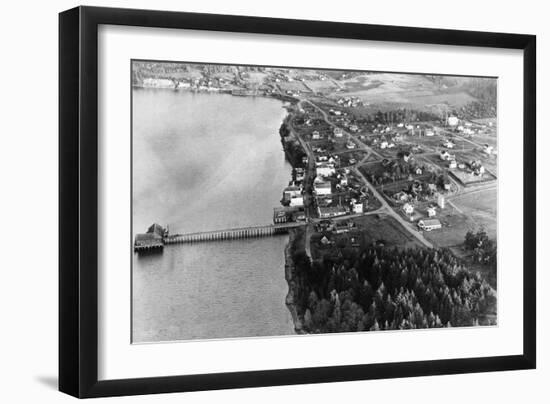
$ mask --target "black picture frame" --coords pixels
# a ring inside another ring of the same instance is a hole
[[[59,14],[59,284],[59,390],[79,398],[300,384],[510,370],[535,368],[536,364],[536,74],[536,36],[527,35],[313,21],[175,12],[87,7],[78,7]],[[98,28],[100,24],[267,34],[447,45],[518,49],[523,51],[524,68],[523,87],[524,190],[523,233],[523,353],[519,355],[490,357],[289,369],[98,381],[98,78]]]

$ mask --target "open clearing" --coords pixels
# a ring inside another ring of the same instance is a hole
[[[454,197],[451,202],[458,208],[467,214],[479,226],[484,227],[490,237],[494,239],[496,238],[497,228],[497,189],[486,189]]]

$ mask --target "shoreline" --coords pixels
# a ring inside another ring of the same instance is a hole
[[[275,99],[285,102],[295,103],[300,101],[294,97],[282,94],[272,93],[266,93],[263,91],[253,92],[252,90],[240,89],[234,89],[204,88],[204,89],[188,87],[165,87],[161,86],[157,87],[153,86],[147,86],[132,84],[131,89],[142,89],[180,91],[192,93],[205,94],[225,94],[240,97],[259,97]]]
[[[285,303],[291,315],[294,325],[294,330],[296,334],[307,334],[303,329],[302,322],[299,317],[296,309],[294,289],[291,284],[294,282],[294,275],[296,268],[291,252],[291,248],[297,236],[296,230],[292,229],[289,232],[289,236],[287,244],[285,248],[285,277],[288,287],[288,292],[285,299]]]

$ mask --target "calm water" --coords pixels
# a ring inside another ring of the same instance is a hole
[[[277,132],[286,112],[279,101],[262,98],[235,97],[221,94],[197,94],[164,90],[135,89],[133,95],[133,233],[143,232],[153,221],[168,226],[173,234],[271,223],[273,207],[278,205],[284,186],[289,182],[291,168],[285,160]],[[133,276],[133,342],[144,342],[182,340],[194,338],[218,338],[293,334],[292,320],[284,301],[288,289],[284,276],[284,249],[288,237],[278,236],[265,238],[167,246],[162,254],[143,256],[134,255]]]

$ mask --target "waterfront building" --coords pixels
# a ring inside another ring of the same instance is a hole
[[[286,187],[283,192],[283,200],[287,202],[293,200],[291,199],[302,195],[302,188],[298,186],[294,185],[289,185],[291,186]]]
[[[303,197],[301,194],[300,196],[296,196],[291,198],[290,201],[290,206],[293,207],[302,207],[304,206],[304,202]]]
[[[137,234],[135,238],[134,247],[134,251],[139,252],[149,250],[162,250],[164,246],[164,239],[168,234],[168,230],[164,228],[158,224],[155,223],[149,227],[146,233]]]

